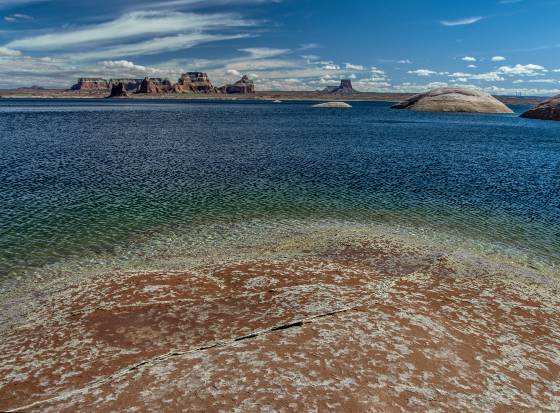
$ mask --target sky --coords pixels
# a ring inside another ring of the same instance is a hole
[[[341,78],[351,78],[355,88],[361,91],[394,92],[415,92],[441,86],[477,87],[494,94],[552,95],[560,93],[560,0],[346,0],[111,0],[0,0],[0,89],[35,85],[68,88],[80,76],[114,78],[167,77],[175,81],[185,71],[206,71],[215,85],[231,82],[246,74],[255,80],[257,90],[315,90],[338,84]]]

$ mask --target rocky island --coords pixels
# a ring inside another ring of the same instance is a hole
[[[512,110],[495,98],[488,94],[480,90],[457,88],[438,88],[425,93],[415,95],[391,107],[394,109],[406,109],[425,112],[459,112],[482,113],[512,113]]]
[[[535,107],[523,113],[521,117],[525,118],[545,120],[549,120],[560,121],[560,94],[542,102]]]
[[[322,108],[351,108],[351,105],[348,104],[344,102],[336,101],[334,102],[327,102],[313,105],[313,107]]]

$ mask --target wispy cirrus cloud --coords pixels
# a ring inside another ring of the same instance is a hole
[[[15,14],[9,15],[4,17],[5,22],[13,23],[21,21],[32,20],[33,20],[33,17],[26,14],[17,13]]]
[[[93,48],[105,44],[113,44],[119,42],[151,36],[175,33],[184,34],[188,33],[192,34],[227,28],[249,26],[253,23],[230,14],[200,14],[175,12],[138,11],[125,14],[111,21],[85,27],[54,31],[51,33],[14,40],[8,43],[5,47],[31,51],[66,51],[76,48],[89,47]]]
[[[450,27],[455,26],[470,25],[478,22],[482,20],[484,17],[480,16],[475,16],[477,17],[470,17],[454,20],[444,20],[440,21],[440,24],[444,26]]]
[[[7,9],[11,7],[21,6],[24,5],[32,3],[33,3],[47,2],[51,0],[0,0],[0,9]]]

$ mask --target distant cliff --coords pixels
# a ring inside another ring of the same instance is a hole
[[[174,93],[216,93],[217,89],[211,83],[207,74],[202,72],[186,72],[188,73],[182,74],[174,88]]]
[[[164,94],[168,93],[185,94],[214,94],[218,93],[229,94],[251,94],[255,93],[255,87],[254,83],[248,76],[244,76],[235,83],[225,85],[219,88],[213,86],[207,74],[203,72],[187,72],[182,74],[175,84],[168,79],[146,77],[143,79],[131,79],[127,78],[106,80],[102,78],[80,78],[77,83],[71,87],[71,91],[98,92],[104,92],[108,93],[112,90],[113,86],[118,86],[119,91],[125,90],[127,93],[146,94]]]
[[[254,83],[249,77],[245,75],[238,81],[232,84],[225,85],[220,88],[220,92],[228,94],[255,94],[255,88]]]
[[[328,94],[346,96],[348,96],[359,92],[353,88],[352,83],[350,79],[342,79],[339,86],[328,86],[321,92]]]
[[[71,90],[76,91],[82,91],[80,90],[88,91],[109,90],[110,86],[108,81],[104,79],[100,78],[89,78],[83,77],[85,78],[79,78],[76,84],[71,87]]]

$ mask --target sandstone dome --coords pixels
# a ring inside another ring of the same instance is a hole
[[[479,90],[458,88],[438,88],[422,94],[418,94],[398,104],[391,106],[395,109],[408,109],[416,111],[431,112],[460,112],[483,113],[512,113],[512,110],[489,94]]]
[[[546,120],[551,120],[560,121],[560,95],[558,95],[542,102],[533,108],[523,113],[520,117],[526,118]]]

